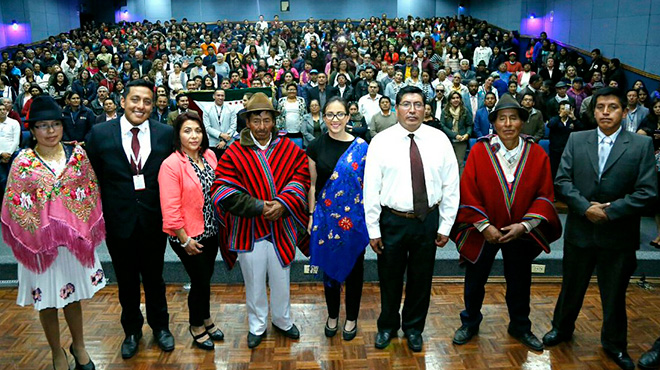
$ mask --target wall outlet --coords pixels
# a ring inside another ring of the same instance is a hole
[[[310,265],[304,265],[303,269],[303,273],[306,274],[317,274],[318,272],[318,266]]]
[[[545,265],[541,264],[532,264],[531,267],[531,272],[534,273],[542,274],[545,273]]]

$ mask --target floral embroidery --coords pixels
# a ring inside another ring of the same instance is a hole
[[[346,159],[347,162],[349,163],[353,162],[352,156],[353,158],[353,153],[349,153]]]
[[[336,198],[344,195],[344,191],[342,190],[341,190],[337,192],[334,197]]]
[[[324,201],[326,207],[330,207],[332,205],[332,201],[330,199],[326,199],[325,202]]]
[[[360,165],[356,162],[353,162],[352,165],[353,170],[358,170],[359,166]]]
[[[328,235],[328,239],[333,239],[334,235],[332,230],[331,229]]]
[[[339,176],[338,172],[336,171],[334,171],[331,176],[330,179],[331,180],[336,180]]]
[[[61,200],[64,206],[83,222],[87,222],[98,202],[99,192],[95,191],[98,186],[96,177],[83,174],[83,165],[90,166],[82,148],[75,146],[64,171],[57,179],[36,155],[34,151],[29,149],[21,153],[16,160],[16,169],[10,174],[13,178],[6,190],[5,196],[8,200],[7,204],[11,209],[10,213],[12,220],[19,224],[21,228],[33,233],[41,226],[41,219],[40,215],[47,202]],[[78,185],[74,188],[67,187],[64,183]]]
[[[345,206],[344,210],[345,212],[349,212],[351,208],[349,206]]]
[[[68,283],[63,287],[61,288],[60,293],[60,297],[63,299],[68,299],[75,291],[75,287],[72,283]]]
[[[360,203],[360,194],[357,194],[354,200],[355,205],[356,204]]]
[[[338,219],[342,216],[340,214],[336,213],[331,213],[330,216],[336,219]]]
[[[102,269],[98,269],[92,276],[91,274],[91,282],[93,286],[96,286],[103,281],[104,277],[104,273]]]
[[[338,224],[342,229],[346,231],[350,230],[353,226],[353,224],[350,218],[346,217],[344,217],[340,220],[339,220]]]
[[[41,292],[40,288],[35,288],[32,292],[33,299],[35,303],[41,301],[41,296],[42,290]]]

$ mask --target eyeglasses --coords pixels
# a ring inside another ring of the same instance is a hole
[[[407,110],[411,109],[413,106],[416,110],[420,110],[424,108],[424,104],[421,102],[416,102],[412,103],[407,101],[399,104],[400,107]]]
[[[51,129],[56,130],[62,128],[62,123],[60,122],[53,122],[55,123],[47,124],[37,125],[36,124],[35,129],[42,131],[47,131]]]
[[[325,113],[324,116],[328,121],[331,121],[335,119],[341,120],[345,118],[347,115],[347,114],[343,112],[338,112],[340,113]]]

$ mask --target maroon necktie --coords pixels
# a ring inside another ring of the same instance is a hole
[[[134,158],[137,160],[139,156],[140,148],[140,144],[138,138],[139,128],[135,127],[131,129],[133,135],[131,144],[131,148],[133,153],[133,157],[131,157],[131,167],[134,174],[139,174],[141,167],[141,161],[135,164]]]
[[[411,138],[410,150],[411,172],[413,195],[413,208],[415,216],[424,221],[428,207],[428,200],[422,159],[417,145],[414,139],[414,134],[407,135]]]

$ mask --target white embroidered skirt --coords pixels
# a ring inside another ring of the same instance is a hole
[[[71,303],[85,299],[90,299],[98,291],[106,285],[106,279],[96,252],[94,256],[94,266],[90,268],[83,266],[66,247],[59,247],[57,257],[53,263],[47,270],[40,274],[29,270],[19,263],[18,268],[18,276],[19,286],[17,298],[17,304],[21,306],[34,305],[35,310],[40,310],[48,308],[62,308]]]

